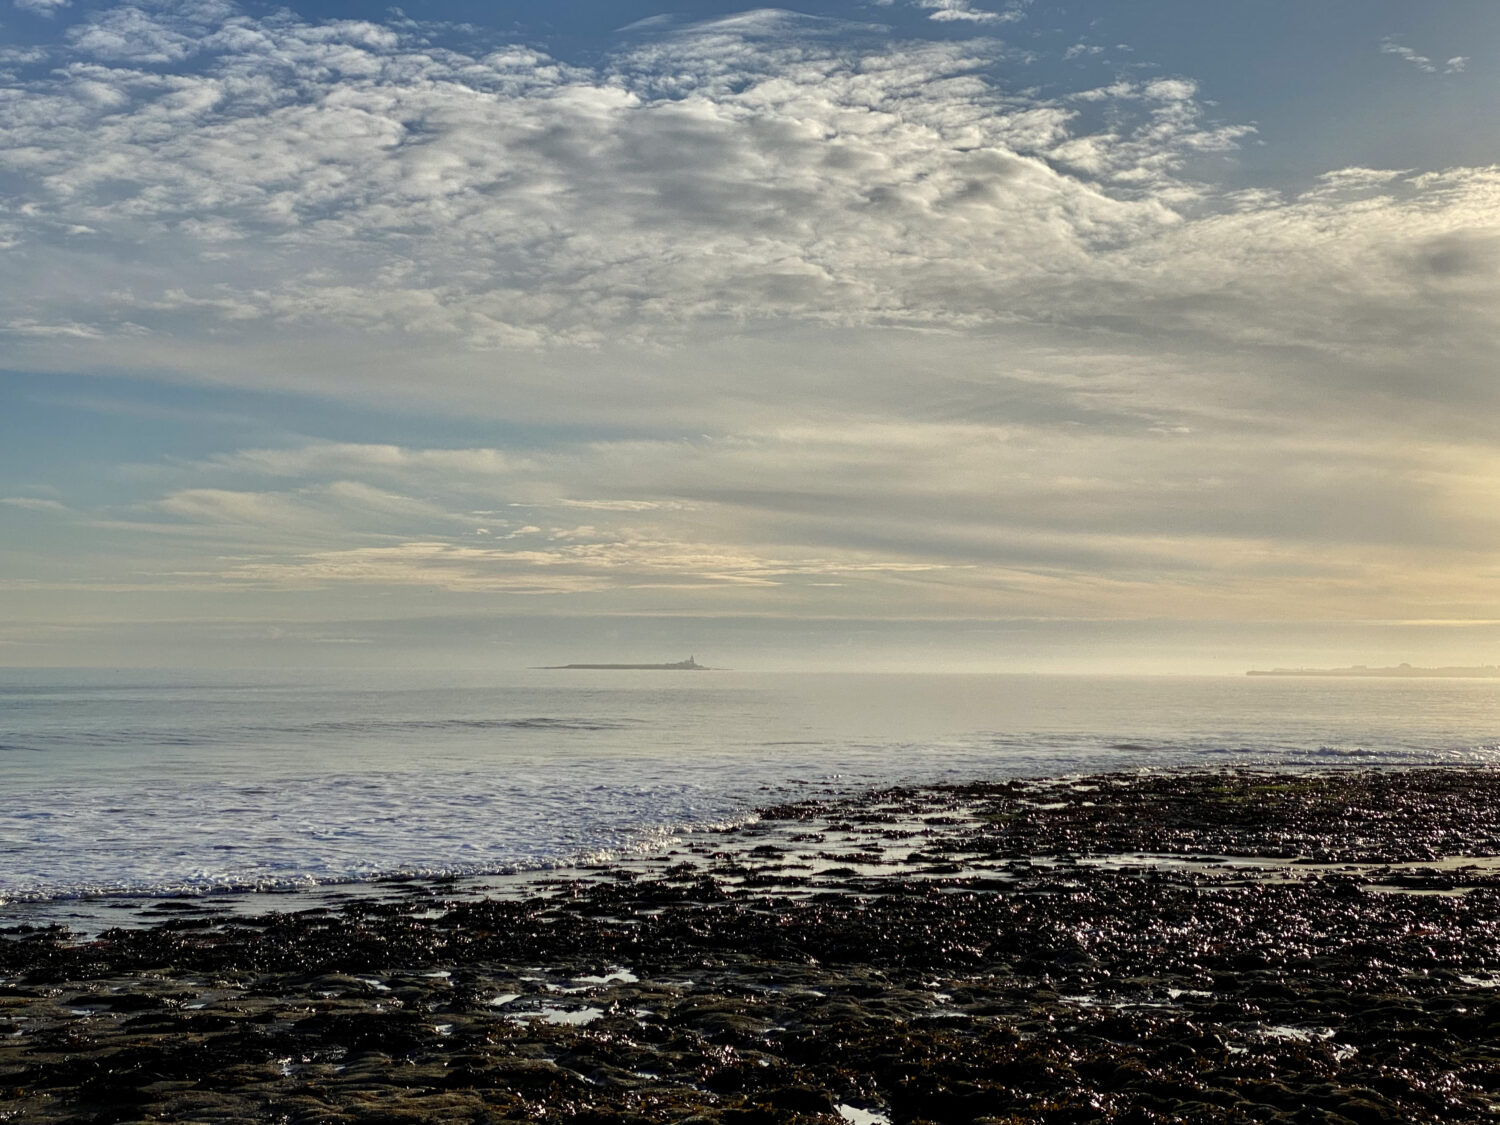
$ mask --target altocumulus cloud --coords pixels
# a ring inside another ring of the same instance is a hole
[[[36,369],[129,372],[356,397],[375,394],[534,422],[586,423],[622,432],[525,450],[302,441],[176,465],[162,493],[96,521],[102,531],[201,545],[193,580],[239,588],[387,585],[579,598],[601,611],[660,605],[661,589],[715,612],[889,614],[973,615],[1459,616],[1480,603],[1500,531],[1482,503],[1498,465],[1483,419],[1496,404],[1491,360],[1500,307],[1500,169],[1335,169],[1294,191],[1221,189],[1214,173],[1254,131],[1215,119],[1191,76],[1157,75],[1040,94],[1026,80],[1027,58],[1001,37],[1024,7],[924,1],[917,6],[969,37],[898,39],[887,29],[764,10],[704,23],[656,19],[621,32],[612,51],[586,68],[520,42],[461,47],[439,26],[252,16],[225,2],[125,5],[90,11],[44,50],[5,55],[0,156],[8,187],[0,215],[0,338]]]
[[[1088,176],[1057,171],[1051,155],[1071,141],[1067,106],[1006,97],[979,75],[1005,51],[999,43],[879,45],[878,51],[820,34],[819,22],[775,13],[665,30],[587,73],[518,46],[470,56],[366,23],[304,24],[287,17],[257,22],[220,5],[110,9],[69,30],[69,44],[16,76],[3,121],[7,168],[21,183],[6,217],[5,240],[24,257],[45,257],[56,280],[8,292],[18,328],[57,323],[117,333],[132,326],[181,334],[191,324],[339,326],[411,333],[481,349],[672,342],[696,323],[790,317],[845,324],[958,325],[1009,315],[1035,282],[1088,271],[1100,248],[1147,239],[1180,218],[1161,198],[1195,194],[1172,176],[1187,152],[1229,145],[1238,130],[1203,126],[1190,82],[1119,88],[1104,95],[1139,112],[1133,129],[1088,137]]]
[[[1390,325],[1394,339],[1425,315],[1489,318],[1494,274],[1434,277],[1420,268],[1426,240],[1493,223],[1493,169],[1416,176],[1356,198],[1223,197],[1189,172],[1243,140],[1248,128],[1209,122],[1190,79],[1132,80],[1052,98],[1006,91],[1007,46],[993,39],[894,44],[883,34],[770,11],[698,25],[656,25],[588,71],[517,45],[471,54],[440,46],[420,27],[252,18],[218,2],[108,8],[75,25],[44,58],[13,67],[0,117],[0,160],[13,181],[0,229],[12,265],[2,291],[12,345],[43,363],[197,367],[192,341],[213,333],[217,367],[295,333],[322,340],[379,334],[419,351],[433,343],[471,353],[676,346],[698,335],[769,323],[990,332],[1059,322],[1138,325],[1139,331],[1353,350],[1365,334],[1327,340],[1353,318]]]

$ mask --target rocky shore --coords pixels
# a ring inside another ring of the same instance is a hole
[[[1237,771],[1118,776],[882,791],[856,800],[771,807],[745,828],[688,837],[672,852],[540,880],[524,895],[456,899],[441,882],[402,884],[399,895],[250,918],[224,918],[181,902],[170,921],[85,937],[13,926],[0,937],[0,1121],[471,1122],[493,1121],[763,1123],[1050,1122],[1444,1122],[1496,1120],[1500,1102],[1500,772],[1434,769],[1306,775]]]

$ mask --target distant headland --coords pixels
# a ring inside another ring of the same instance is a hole
[[[673,663],[643,663],[639,664],[621,663],[577,663],[554,666],[544,666],[544,670],[713,670],[706,666],[697,663],[694,657],[690,656],[687,660]]]
[[[1500,678],[1500,666],[1491,665],[1471,666],[1417,667],[1404,663],[1393,667],[1370,667],[1362,665],[1327,669],[1305,668],[1277,668],[1269,670],[1253,670],[1246,672],[1249,676],[1314,677],[1428,678]]]

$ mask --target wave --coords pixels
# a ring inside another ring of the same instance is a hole
[[[288,733],[309,733],[332,732],[362,734],[386,731],[503,730],[576,731],[582,732],[623,730],[644,724],[644,720],[624,718],[616,719],[534,717],[530,718],[467,718],[392,720],[327,720],[303,725],[263,728]]]
[[[32,734],[32,745],[0,743],[0,752],[41,752],[59,746],[84,748],[91,747],[148,745],[162,747],[184,747],[238,744],[267,739],[323,736],[366,737],[493,731],[576,733],[627,731],[646,724],[645,719],[537,716],[516,718],[389,719],[370,718],[326,720],[296,723],[227,725],[194,730],[140,727],[95,731],[69,730]]]
[[[609,846],[596,846],[551,857],[536,856],[490,861],[356,866],[337,872],[286,871],[249,877],[231,872],[208,872],[167,880],[86,881],[51,885],[19,885],[0,888],[0,907],[90,902],[127,903],[154,900],[210,900],[241,895],[288,895],[333,888],[416,881],[431,882],[536,875],[608,864],[624,858],[665,850],[685,834],[725,832],[755,820],[756,814],[747,812],[738,815],[713,817],[691,822],[646,826],[630,832],[629,838]]]
[[[0,787],[0,903],[274,894],[382,880],[507,876],[595,862],[634,849],[660,847],[675,826],[706,826],[785,800],[895,785],[1075,775],[1091,772],[1244,766],[1296,770],[1500,761],[1492,727],[1494,684],[1426,691],[1427,710],[1413,710],[1412,695],[1358,686],[1308,701],[1306,685],[1133,683],[1099,681],[1104,703],[1081,699],[1074,681],[997,682],[1002,697],[979,708],[968,695],[903,695],[884,679],[856,701],[838,696],[825,714],[820,684],[722,691],[693,683],[603,692],[581,681],[543,688],[400,694],[360,690],[189,698],[178,688],[124,701],[99,696],[6,716],[0,739],[6,784]],[[10,914],[46,915],[48,906],[18,907]]]

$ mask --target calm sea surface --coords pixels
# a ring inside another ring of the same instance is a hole
[[[1049,775],[1085,771],[1241,764],[1278,767],[1500,762],[1500,681],[698,673],[521,671],[490,677],[303,673],[239,675],[0,670],[0,914],[45,900],[292,888],[400,873],[487,873],[553,866],[624,849],[657,846],[681,827],[733,821],[768,801],[902,782]]]

